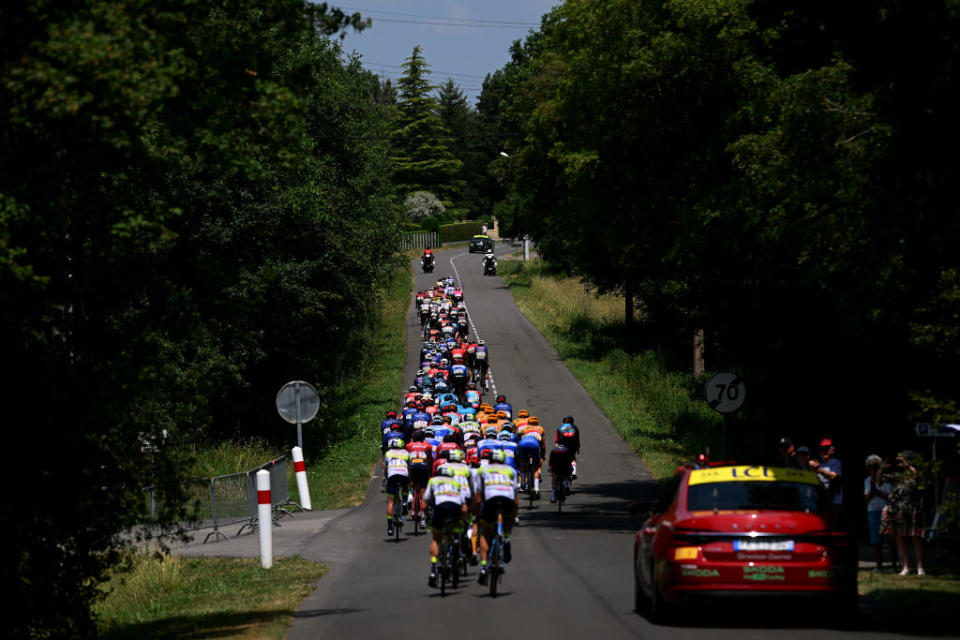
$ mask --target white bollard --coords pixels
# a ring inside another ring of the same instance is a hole
[[[301,447],[293,447],[292,454],[295,470],[296,480],[300,498],[300,504],[303,509],[307,510],[311,510],[312,506],[306,474],[304,460]]]
[[[256,482],[258,498],[258,512],[261,564],[263,568],[268,569],[272,567],[272,530],[270,474],[268,470],[259,470],[256,475]]]

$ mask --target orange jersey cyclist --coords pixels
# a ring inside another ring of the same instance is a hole
[[[504,553],[504,562],[510,562],[511,556],[510,534],[518,508],[517,479],[517,472],[505,463],[506,455],[502,449],[492,450],[490,463],[478,470],[475,481],[474,499],[480,506],[479,522],[482,529],[482,535],[479,539],[481,569],[478,578],[479,584],[487,584],[489,578],[487,568],[487,558],[491,541],[496,532],[498,508],[502,513],[505,536]]]
[[[534,466],[534,487],[523,487],[528,491],[533,491],[534,497],[539,498],[540,471],[545,452],[544,437],[545,433],[543,428],[539,425],[538,417],[532,416],[528,419],[528,423],[518,430],[516,438],[518,446],[517,452],[520,462],[521,477],[526,477],[527,471],[528,459],[532,459]]]

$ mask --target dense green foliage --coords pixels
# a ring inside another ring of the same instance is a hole
[[[953,190],[960,165],[951,156],[960,139],[956,93],[960,20],[953,3],[778,3],[765,0],[613,0],[597,3],[567,2],[544,17],[541,30],[512,48],[512,61],[486,81],[480,114],[503,131],[523,131],[492,168],[506,185],[507,197],[496,209],[503,234],[532,233],[544,256],[600,286],[637,300],[652,336],[686,353],[697,328],[706,331],[708,368],[737,370],[747,378],[750,396],[738,427],[756,433],[756,451],[772,452],[778,435],[788,433],[808,443],[827,434],[838,438],[846,456],[903,443],[910,433],[909,419],[956,419],[960,375],[960,333],[955,329],[960,293],[960,225]]]
[[[380,291],[395,265],[388,248],[396,246],[401,217],[382,143],[356,139],[388,132],[388,117],[376,99],[377,81],[325,36],[345,26],[362,27],[363,20],[294,0],[196,3],[183,1],[102,0],[80,4],[47,2],[17,3],[0,9],[2,77],[0,123],[0,332],[7,375],[3,402],[13,437],[6,448],[12,475],[31,486],[10,496],[0,509],[9,540],[1,572],[10,589],[5,630],[14,637],[49,629],[53,635],[92,636],[87,607],[121,530],[139,518],[140,487],[157,482],[175,508],[182,451],[206,439],[255,434],[288,446],[292,431],[274,414],[273,397],[285,381],[306,377],[333,400],[363,359],[380,316]],[[142,454],[139,433],[159,444],[164,429],[167,441],[153,457]]]
[[[474,222],[466,222],[441,225],[439,229],[441,242],[450,242],[465,241],[482,232],[483,222],[476,221]]]

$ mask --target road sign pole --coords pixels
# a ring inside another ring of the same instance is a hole
[[[302,450],[303,446],[302,433],[302,416],[301,395],[300,382],[295,382],[295,392],[296,414],[297,427],[298,447]]]
[[[727,461],[727,415],[722,413],[722,457],[723,461]]]

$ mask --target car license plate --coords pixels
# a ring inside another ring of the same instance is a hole
[[[794,540],[773,540],[751,539],[734,540],[734,551],[788,551],[792,552],[794,549]]]

